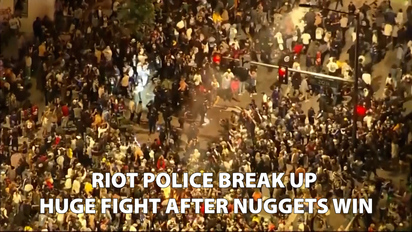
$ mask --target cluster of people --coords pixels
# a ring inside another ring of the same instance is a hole
[[[288,215],[261,215],[239,214],[215,215],[195,214],[193,208],[185,215],[167,215],[164,211],[168,198],[226,198],[231,203],[234,198],[330,198],[373,198],[374,215],[347,215],[352,227],[380,231],[406,230],[411,227],[411,173],[412,117],[403,116],[403,100],[410,92],[407,85],[398,85],[399,81],[410,83],[408,62],[410,58],[408,24],[412,20],[411,9],[394,13],[388,0],[379,5],[357,7],[351,2],[347,10],[352,13],[360,11],[361,25],[357,25],[353,17],[326,10],[304,9],[289,1],[153,1],[156,13],[155,26],[135,36],[124,33],[120,12],[125,2],[114,0],[110,12],[99,5],[79,0],[57,0],[54,21],[37,18],[33,24],[34,40],[29,43],[19,42],[19,59],[3,61],[0,100],[2,118],[0,160],[0,228],[7,230],[117,231],[237,231],[254,230],[258,231],[331,230],[330,215],[307,214],[293,223],[286,223]],[[218,189],[198,189],[191,187],[184,189],[160,188],[153,184],[148,187],[98,189],[91,186],[92,172],[124,172],[243,172],[267,173],[278,172],[316,172],[319,180],[309,189],[293,189],[285,178],[287,189]],[[291,73],[287,89],[278,82],[256,103],[257,87],[261,70],[250,61],[286,66],[292,68],[325,73],[352,81],[355,60],[360,61],[360,101],[367,110],[360,118],[355,145],[352,136],[352,106],[343,98],[351,92],[350,86],[326,87],[299,73]],[[157,214],[127,214],[110,212],[93,214],[39,214],[40,198],[103,198],[160,198],[164,201]],[[220,101],[238,101],[246,91],[253,97],[250,104],[233,112],[229,119],[220,118],[224,133],[205,148],[200,147],[199,126],[207,126],[207,111]],[[389,71],[384,99],[374,97],[372,70],[388,49],[397,49],[398,61]],[[361,42],[361,57],[355,57],[353,46],[348,50],[349,60],[344,62],[339,60],[349,32],[355,35],[354,28],[358,28]],[[397,184],[376,174],[379,168],[391,171],[398,170],[404,178]],[[40,102],[30,102],[29,91],[34,83],[44,95],[45,110]],[[319,112],[311,108],[305,113],[301,103],[319,94]],[[147,142],[138,141],[139,135],[146,126],[150,135],[156,134]],[[329,1],[317,1],[325,7]],[[17,24],[15,34],[20,41]]]

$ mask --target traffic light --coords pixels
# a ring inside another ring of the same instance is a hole
[[[220,53],[216,53],[214,54],[212,60],[213,58],[213,63],[217,64],[215,65],[220,65],[221,60],[221,56]]]
[[[221,63],[222,59],[221,61],[222,58],[220,53],[216,53],[214,54],[213,54],[212,58],[213,66],[218,70],[220,70]]]
[[[367,110],[364,106],[360,105],[357,105],[356,108],[356,112],[358,116],[363,117],[366,115]]]
[[[281,84],[288,84],[288,67],[279,67],[278,72],[278,79]]]

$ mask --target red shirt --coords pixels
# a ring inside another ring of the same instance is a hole
[[[38,114],[38,108],[35,104],[33,107],[32,105],[31,112],[33,116],[37,116]]]
[[[157,166],[158,170],[164,170],[166,166],[166,161],[165,163],[164,159],[159,159],[157,163]]]
[[[234,92],[238,91],[240,85],[240,81],[238,80],[232,80],[231,82],[231,86],[232,92]]]
[[[48,159],[47,158],[45,155],[43,155],[39,157],[39,161],[43,163],[44,162]]]
[[[229,204],[228,207],[228,212],[233,212],[234,208],[234,205],[233,204]]]
[[[296,46],[295,44],[294,51],[295,54],[300,54],[303,48],[303,45],[301,44],[297,44]]]
[[[321,65],[321,61],[322,63],[321,58],[321,53],[319,50],[316,54],[316,62],[315,60],[316,65]]]
[[[202,85],[199,86],[199,91],[202,93],[206,92],[206,90],[204,86]]]
[[[53,183],[50,183],[52,182],[48,180],[47,182],[46,180],[46,184],[49,189],[53,189]]]
[[[205,212],[205,205],[206,204],[202,203],[201,208],[201,212],[204,216]]]
[[[239,50],[232,48],[232,52],[233,58],[238,59],[240,55],[240,50]]]
[[[119,106],[118,108],[118,104],[113,104],[113,108],[114,112],[118,112]]]
[[[69,107],[67,105],[63,105],[65,106],[61,106],[63,107],[61,108],[63,116],[65,117],[69,116]]]
[[[58,145],[60,143],[61,139],[58,135],[55,139],[55,144]]]

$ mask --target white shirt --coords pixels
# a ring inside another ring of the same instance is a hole
[[[309,45],[311,37],[310,34],[306,33],[305,33],[301,35],[301,38],[304,45]]]
[[[8,218],[8,217],[7,214],[8,216],[7,209],[4,208],[0,208],[0,216],[2,216],[6,218]]]
[[[103,50],[103,54],[105,58],[107,61],[111,61],[112,57],[112,52],[110,48],[107,48]]]
[[[21,195],[18,193],[14,193],[13,196],[13,201],[15,204],[19,204],[22,200]]]
[[[182,20],[180,21],[176,24],[177,29],[178,28],[179,29],[183,29],[185,26],[185,22]]]
[[[79,181],[78,180],[74,180],[72,186],[72,192],[76,194],[80,192],[80,187],[81,185]]]
[[[283,44],[284,42],[283,41],[283,37],[282,33],[278,32],[275,34],[275,38],[277,39],[277,43],[279,44]]]
[[[348,18],[346,17],[342,17],[340,20],[340,24],[341,28],[345,28],[348,27]]]
[[[366,115],[368,116],[365,116],[363,120],[367,125],[367,126],[370,130],[372,126],[372,123],[373,119],[371,115]]]
[[[319,27],[317,28],[316,29],[316,39],[318,40],[322,39],[323,34],[324,32],[323,28]]]
[[[370,85],[371,83],[371,74],[367,73],[363,73],[365,74],[362,74],[362,79],[366,84]]]
[[[74,174],[74,170],[71,168],[69,168],[67,172],[68,177],[69,176],[73,176]],[[77,140],[74,140],[74,144],[75,142]],[[72,141],[73,143],[73,140]]]
[[[133,69],[129,67],[128,71],[128,75],[129,77],[133,77],[134,75],[134,70]]]
[[[294,62],[292,66],[292,68],[297,70],[301,70],[300,63],[296,62]]]
[[[237,33],[237,29],[235,27],[231,27],[229,31],[229,39],[232,40],[236,37]]]
[[[393,79],[392,78],[388,76],[386,79],[385,84],[393,85]]]
[[[404,20],[403,17],[403,12],[398,12],[397,14],[397,18],[396,16],[395,20],[398,25],[402,25]]]
[[[200,74],[196,74],[193,76],[193,80],[196,86],[200,85],[200,84],[202,81],[202,79]]]
[[[226,78],[233,79],[234,78],[234,74],[232,72],[228,73],[230,72],[225,72],[222,77],[224,78],[228,77]]]
[[[406,74],[402,77],[402,81],[405,82],[410,82],[408,81],[412,80],[412,76],[410,74]]]
[[[391,24],[385,24],[384,29],[383,35],[384,34],[386,36],[391,36],[392,34],[392,32],[393,28]]]
[[[71,189],[72,187],[72,182],[71,178],[67,178],[64,185],[64,189]]]
[[[235,46],[233,47],[237,50],[241,49],[240,48],[239,42],[236,40],[237,41],[234,40],[229,42],[231,43],[230,44]]]
[[[356,40],[356,32],[352,32],[352,41],[355,42]]]
[[[100,127],[98,127],[98,138],[100,138],[104,132],[105,133],[108,129],[109,127],[104,128]]]
[[[192,28],[188,28],[186,31],[186,35],[189,41],[190,39],[191,41],[192,30],[193,32]]]
[[[63,81],[63,74],[62,73],[58,73],[57,75],[56,73],[56,80],[60,83],[64,82]]]
[[[221,83],[222,89],[230,89],[231,85],[231,81],[234,77],[233,73],[229,73],[225,72],[227,73],[223,74],[222,79],[222,85]]]
[[[398,32],[399,28],[398,25],[394,25],[393,28],[392,33],[392,37],[393,37],[397,38],[398,36]]]
[[[14,30],[19,29],[20,27],[20,20],[17,18],[11,18],[9,21],[9,27]]]
[[[372,37],[372,43],[376,43],[377,45],[378,42],[377,35],[374,33]]]
[[[262,101],[263,103],[267,103],[268,99],[268,97],[265,93],[262,97]]]
[[[206,43],[203,48],[203,52],[205,53],[209,53],[209,45],[210,44]],[[238,47],[239,47],[238,42],[236,47]],[[239,48],[235,48],[237,49]]]
[[[335,63],[337,62],[329,62],[327,66],[328,70],[333,73],[336,72],[337,69],[339,68],[337,64]]]

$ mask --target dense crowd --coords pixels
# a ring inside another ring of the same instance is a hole
[[[304,9],[289,1],[223,1],[154,1],[156,26],[137,35],[125,33],[119,16],[124,3],[114,0],[110,11],[79,0],[57,0],[54,20],[37,18],[33,25],[34,40],[27,43],[19,32],[20,22],[17,15],[10,19],[4,33],[12,39],[18,39],[19,58],[15,60],[2,60],[0,100],[2,118],[0,160],[0,228],[5,230],[80,231],[302,231],[331,230],[332,216],[313,214],[298,218],[294,224],[286,223],[288,215],[269,215],[233,214],[215,215],[195,214],[193,210],[183,215],[166,215],[164,211],[168,198],[227,198],[231,204],[234,198],[336,198],[373,198],[373,215],[345,215],[352,229],[362,228],[371,231],[406,231],[411,228],[411,174],[412,118],[403,114],[403,101],[412,94],[410,62],[412,46],[412,7],[394,12],[389,1],[362,5],[359,9],[351,2],[347,8],[339,0],[335,6],[351,13],[360,13],[361,23],[357,28],[354,17],[326,10]],[[98,189],[91,186],[91,174],[96,171],[109,173],[124,172],[190,172],[252,172],[259,173],[286,172],[316,172],[319,180],[309,189],[292,189],[286,177],[286,189],[219,189],[198,189],[191,187],[184,189],[160,188],[154,184],[148,187]],[[102,198],[161,198],[163,202],[157,214],[118,214],[108,211],[104,214],[39,214],[40,198]],[[362,107],[355,146],[352,137],[351,85],[321,86],[310,76],[292,72],[287,87],[278,82],[257,101],[259,76],[265,67],[256,67],[251,60],[342,77],[342,81],[352,81],[355,60],[359,61],[361,90],[357,90]],[[207,111],[218,102],[236,100],[248,91],[252,100],[246,108],[237,108],[228,119],[220,118],[223,132],[220,138],[209,142],[206,148],[200,147],[199,126],[207,126]],[[396,60],[388,71],[383,96],[376,96],[375,80],[371,73],[389,50],[396,50]],[[349,58],[345,61],[340,60],[345,44],[353,44],[356,39],[360,40],[360,57],[355,57],[354,44],[348,49]],[[30,101],[30,90],[34,83],[44,95],[45,104]],[[396,172],[403,178],[396,181],[377,175],[378,168]],[[311,108],[305,113],[302,106],[311,98],[319,98],[319,112]],[[149,130],[151,141],[137,141],[142,128]],[[328,1],[312,1],[323,6],[331,5]],[[355,27],[360,31],[360,38],[356,38]]]

